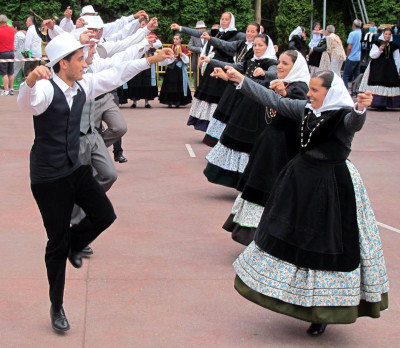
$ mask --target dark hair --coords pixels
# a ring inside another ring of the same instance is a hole
[[[323,71],[319,71],[314,74],[313,74],[312,78],[320,78],[323,82],[322,81],[322,86],[328,89],[330,88],[334,77],[334,73],[332,71],[328,70],[321,70]]]
[[[174,37],[177,36],[182,40],[182,35],[180,33],[176,33],[175,32]]]
[[[257,28],[257,32],[260,32],[260,28],[261,30],[260,26],[261,25],[256,22],[252,22],[246,27],[251,26],[255,26]]]
[[[19,21],[13,21],[12,23],[13,27],[15,27],[18,29],[16,30],[20,30],[22,29],[21,25]]]
[[[294,65],[295,61],[296,62],[298,55],[298,51],[294,50],[289,50],[285,51],[281,54],[284,54],[288,55],[291,59]]]
[[[62,58],[63,60],[67,60],[69,62],[74,54],[77,52],[75,51]],[[60,71],[60,64],[58,61],[53,67],[54,72],[57,73]]]
[[[265,34],[259,34],[255,36],[253,41],[257,38],[261,38],[266,45],[268,46],[268,36]]]
[[[313,30],[315,27],[316,26],[318,25],[321,26],[321,23],[320,22],[316,22],[313,24]]]
[[[382,34],[387,31],[390,31],[392,34],[392,29],[388,27],[386,28],[382,31]]]

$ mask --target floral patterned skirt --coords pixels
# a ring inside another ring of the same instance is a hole
[[[370,72],[370,66],[369,64],[363,76],[359,89],[360,92],[371,91],[374,97],[372,102],[371,107],[385,107],[396,108],[400,107],[400,87],[372,86],[368,85],[368,81]]]
[[[361,316],[380,317],[380,311],[388,308],[388,295],[389,285],[379,233],[374,214],[366,191],[360,176],[353,164],[346,161],[351,176],[355,192],[357,209],[357,221],[359,229],[360,257],[361,261],[358,268],[350,272],[338,272],[314,270],[300,267],[280,260],[263,251],[253,242],[246,248],[233,264],[237,274],[235,282],[235,287],[239,293],[251,301],[274,311],[307,321],[317,323],[351,323]]]
[[[226,124],[214,118],[211,118],[210,122],[206,131],[206,134],[218,140],[220,139],[221,135],[224,130],[226,126]]]

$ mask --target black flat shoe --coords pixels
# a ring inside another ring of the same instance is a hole
[[[69,324],[62,306],[60,310],[54,310],[53,306],[51,306],[50,310],[50,314],[52,327],[55,331],[60,332],[65,332],[69,330],[70,328]]]
[[[82,256],[80,252],[73,251],[70,249],[68,256],[68,260],[69,260],[73,267],[77,268],[81,268],[82,264]]]
[[[319,336],[323,334],[327,326],[327,324],[320,324],[312,323],[308,329],[306,331],[309,335],[314,337]]]
[[[93,255],[93,249],[89,246],[84,247],[81,251],[81,255],[84,257],[87,257]]]
[[[132,108],[136,108],[136,104],[134,103],[129,107]]]
[[[125,158],[121,153],[121,155],[114,157],[115,162],[124,163],[128,161],[127,158]]]
[[[145,108],[152,108],[150,104],[145,104]]]

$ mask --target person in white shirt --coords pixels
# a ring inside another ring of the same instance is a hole
[[[41,44],[42,42],[36,31],[34,23],[34,18],[30,15],[26,20],[26,24],[28,28],[26,34],[24,48],[26,57],[31,56],[28,58],[42,58],[42,49]],[[30,62],[25,62],[24,69],[24,75],[27,76],[36,67],[40,64],[40,61],[34,61]]]
[[[116,217],[112,205],[104,191],[95,179],[90,166],[81,165],[78,158],[80,131],[80,120],[84,102],[119,86],[152,64],[173,56],[171,49],[164,49],[156,56],[125,62],[99,73],[82,75],[87,65],[84,58],[83,45],[79,43],[67,32],[50,41],[46,48],[46,53],[50,61],[46,65],[53,68],[54,74],[45,66],[38,66],[28,75],[25,82],[21,84],[17,102],[21,110],[33,115],[35,137],[30,156],[31,189],[42,216],[48,239],[45,256],[51,305],[50,311],[51,323],[54,330],[60,332],[68,331],[70,327],[63,308],[66,262],[67,258],[74,267],[79,268],[83,265],[80,250],[92,242],[98,235],[112,224]],[[71,212],[75,203],[84,209],[86,217],[76,225],[70,227]]]

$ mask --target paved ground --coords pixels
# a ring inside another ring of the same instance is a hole
[[[328,346],[399,347],[400,334],[398,320],[400,313],[400,234],[400,182],[398,178],[400,171],[400,112],[369,112],[365,127],[355,140],[351,159],[362,174],[379,222],[395,228],[380,228],[390,280],[390,308],[377,320],[362,318],[352,325],[330,326],[322,337],[313,340],[304,333],[309,324],[263,309],[243,299],[233,288],[234,271],[231,264],[242,249],[221,227],[230,210],[236,194],[235,190],[208,183],[202,173],[206,163],[204,157],[210,149],[201,143],[203,134],[186,126],[189,108],[169,109],[154,102],[152,110],[144,109],[141,101],[137,109],[122,108],[130,130],[122,141],[129,163],[117,164],[119,178],[109,194],[119,217],[114,225],[92,245],[96,254],[78,270],[68,265],[65,306],[71,329],[66,335],[57,335],[51,330],[44,260],[45,232],[29,187],[28,156],[33,137],[32,118],[17,109],[16,96],[0,98],[0,115],[3,139],[0,145],[0,211],[2,223],[0,229],[0,347],[287,347]],[[190,144],[197,157],[191,158],[184,144]]]

